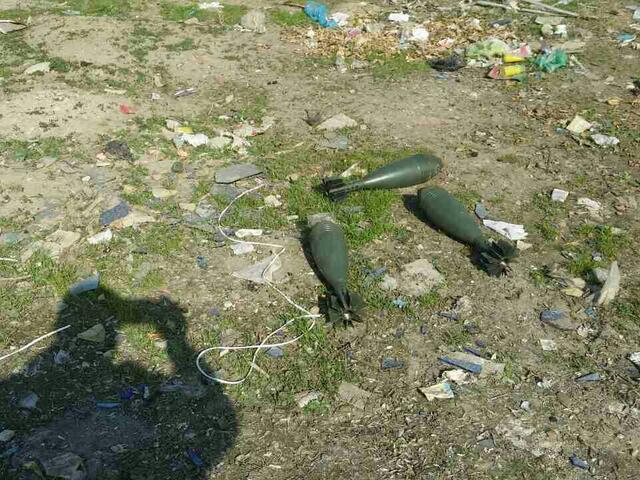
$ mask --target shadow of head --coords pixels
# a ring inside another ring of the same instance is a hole
[[[205,474],[219,463],[237,435],[237,423],[234,408],[218,384],[205,384],[197,374],[194,363],[196,354],[190,342],[186,317],[187,311],[165,296],[147,299],[125,299],[107,288],[76,296],[67,294],[55,327],[71,326],[59,333],[51,347],[38,353],[23,367],[0,383],[0,399],[14,413],[3,427],[17,431],[15,443],[21,450],[11,458],[12,472],[20,472],[23,465],[35,461],[41,470],[62,456],[63,460],[81,462],[75,467],[86,472],[90,478],[177,478]],[[20,400],[31,392],[38,396],[36,408],[20,408]]]

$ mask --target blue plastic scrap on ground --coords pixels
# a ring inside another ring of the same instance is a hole
[[[439,360],[445,363],[468,371],[474,373],[480,373],[482,370],[482,365],[460,360],[447,357],[440,357]]]
[[[121,404],[116,402],[98,402],[96,405],[97,408],[102,409],[114,409],[118,408],[122,405]]]
[[[581,459],[574,454],[570,457],[570,460],[571,464],[577,467],[586,470],[590,469],[589,468],[589,466],[587,462]]]
[[[326,5],[313,1],[309,1],[304,7],[304,11],[306,15],[316,22],[321,26],[327,28],[335,27],[337,24],[337,22],[328,18],[328,9]]]
[[[601,380],[601,376],[597,373],[590,373],[576,378],[576,381],[581,382],[590,382],[599,381]]]
[[[201,458],[193,449],[189,448],[187,450],[187,454],[194,465],[200,468],[204,467],[205,463],[204,462]]]

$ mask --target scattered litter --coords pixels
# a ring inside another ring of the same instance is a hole
[[[620,274],[617,261],[613,261],[608,271],[606,280],[599,293],[596,301],[597,305],[606,305],[615,299],[620,287]]]
[[[528,235],[523,226],[524,225],[512,224],[506,222],[484,219],[483,224],[490,229],[504,236],[510,240],[514,241],[519,240],[524,240]]]
[[[106,336],[106,332],[104,326],[100,323],[90,328],[83,332],[77,335],[78,338],[92,343],[100,344],[104,343]]]
[[[350,383],[342,382],[338,389],[338,397],[343,401],[350,404],[359,409],[363,410],[367,401],[372,395],[368,392]]]
[[[541,312],[540,317],[541,321],[560,330],[575,330],[576,326],[571,320],[569,316],[565,311],[561,310],[545,310]]]
[[[497,80],[523,80],[526,73],[526,69],[525,65],[518,64],[516,65],[494,65],[488,73],[488,77]]]
[[[279,347],[275,346],[266,350],[266,354],[270,357],[275,359],[282,358],[284,355],[284,351]]]
[[[123,218],[127,216],[130,212],[130,208],[126,202],[120,202],[119,204],[103,212],[100,216],[100,223],[103,227],[109,225],[115,221]]]
[[[241,26],[248,30],[252,31],[256,33],[262,34],[266,32],[266,18],[265,13],[261,10],[251,10],[241,17],[240,22]]]
[[[189,88],[183,89],[179,89],[174,93],[174,97],[180,97],[194,95],[197,91],[195,87],[191,87]]]
[[[589,466],[587,462],[576,456],[576,454],[572,454],[569,460],[570,460],[571,464],[576,467],[581,469],[588,470]]]
[[[29,75],[36,73],[48,73],[50,70],[50,62],[42,62],[33,65],[27,68],[24,72],[24,74]]]
[[[110,242],[113,238],[113,234],[111,230],[107,229],[92,236],[87,238],[87,242],[92,245],[96,245]]]
[[[479,373],[480,377],[484,377],[497,374],[502,374],[504,370],[504,364],[497,363],[472,354],[461,352],[453,352],[439,359],[443,362],[473,373]]]
[[[15,431],[11,430],[3,430],[0,434],[0,442],[5,443],[10,441],[15,435]]]
[[[633,352],[628,355],[628,359],[637,367],[640,368],[640,352]]]
[[[276,208],[282,206],[282,202],[274,195],[269,195],[264,198],[264,203],[266,206]]]
[[[191,448],[187,448],[186,452],[188,457],[191,461],[196,467],[201,468],[205,466],[205,464],[201,457],[199,455],[195,450]]]
[[[491,59],[504,56],[509,50],[509,46],[502,40],[493,38],[478,42],[468,47],[465,52],[466,58],[476,60]]]
[[[399,297],[397,298],[395,298],[392,302],[393,305],[400,309],[401,309],[405,308],[408,304],[408,302],[403,299]]]
[[[383,370],[400,369],[404,367],[404,362],[395,358],[390,357],[386,357],[382,359],[381,367]]]
[[[576,378],[577,383],[578,382],[596,382],[601,380],[603,378],[597,373],[589,373]]]
[[[234,232],[234,235],[238,238],[243,238],[253,236],[262,236],[263,234],[263,230],[261,229],[239,229]]]
[[[485,206],[481,203],[477,202],[475,206],[474,211],[477,217],[482,220],[486,219],[489,215],[489,213]]]
[[[31,410],[35,409],[39,399],[38,395],[32,392],[28,394],[20,400],[18,406],[23,409]]]
[[[420,393],[424,395],[428,401],[432,401],[435,399],[450,399],[454,398],[454,393],[449,383],[447,381],[428,387],[423,387],[419,388]]]
[[[569,193],[569,192],[560,189],[554,188],[551,194],[551,197],[552,201],[557,202],[564,203],[568,197]]]
[[[566,129],[570,132],[576,135],[579,135],[585,131],[591,129],[593,125],[582,117],[577,114],[567,126]]]
[[[216,171],[215,176],[215,182],[225,184],[233,183],[239,180],[257,175],[263,172],[261,169],[252,164],[235,164]]]
[[[620,143],[620,141],[617,137],[604,135],[605,134],[593,134],[591,137],[592,139],[597,145],[607,147],[614,147]]]
[[[458,385],[463,385],[477,381],[471,374],[467,372],[462,369],[454,369],[452,370],[448,370],[443,373],[443,377],[452,382]]]
[[[535,64],[542,70],[545,72],[550,73],[554,72],[556,70],[567,66],[568,62],[568,56],[566,51],[561,49],[554,49],[550,52],[542,54],[535,60]]]
[[[601,209],[601,205],[596,201],[585,197],[577,199],[577,205],[586,207],[589,210],[593,211],[597,211]]]
[[[133,159],[133,156],[128,145],[124,142],[113,140],[107,143],[105,147],[104,153],[108,155],[130,161]]]
[[[226,136],[218,136],[208,140],[207,146],[214,149],[222,149],[229,145],[233,142],[233,139]]]
[[[622,33],[617,36],[617,40],[620,42],[621,46],[627,45],[636,40],[636,34]]]
[[[466,63],[464,59],[458,55],[453,54],[442,58],[435,59],[429,62],[430,66],[435,70],[442,72],[451,72],[456,71],[466,66]]]
[[[209,140],[208,136],[202,133],[194,134],[184,133],[174,138],[174,143],[179,148],[184,142],[194,147],[197,147],[208,144]]]
[[[232,275],[235,277],[247,280],[259,284],[263,284],[268,282],[272,283],[274,280],[272,275],[281,268],[282,264],[280,258],[272,255],[259,262],[256,263],[241,270],[233,272]]]
[[[328,19],[334,22],[335,22],[338,27],[343,27],[347,25],[348,24],[348,20],[350,17],[350,15],[346,13],[340,12],[334,12]]]
[[[127,115],[135,113],[133,108],[125,104],[120,104],[119,107],[119,111],[122,113]]]
[[[27,25],[13,20],[0,20],[0,33],[7,34],[12,32],[21,30],[27,28]]]
[[[540,339],[540,341],[541,347],[543,351],[555,351],[557,350],[557,346],[555,341],[550,339]]]
[[[332,131],[346,128],[357,127],[357,122],[344,114],[340,113],[320,123],[317,127],[320,130]]]
[[[69,289],[69,293],[72,295],[78,295],[86,292],[98,289],[100,277],[99,273],[95,273],[95,274],[91,276],[79,281],[72,285]]]
[[[313,1],[308,1],[304,7],[304,11],[307,16],[316,22],[321,26],[327,28],[331,28],[337,26],[337,22],[328,18],[328,7],[321,3]]]
[[[388,20],[394,22],[401,23],[408,22],[410,17],[409,14],[403,13],[390,13],[388,17]]]
[[[413,42],[420,43],[428,41],[429,37],[429,33],[425,27],[421,26],[417,26],[412,29],[409,37],[407,41]]]
[[[199,3],[197,7],[201,10],[218,10],[223,8],[223,5],[218,2],[213,1],[215,2],[209,2]]]
[[[295,395],[295,399],[299,407],[300,408],[304,408],[313,401],[320,400],[322,397],[322,393],[315,391],[310,392],[302,392]]]

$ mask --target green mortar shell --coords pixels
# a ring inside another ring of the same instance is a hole
[[[454,197],[445,190],[439,187],[433,187],[422,188],[418,192],[418,201],[420,210],[428,221],[447,235],[454,239],[477,248],[482,248],[486,245],[486,241],[478,225],[474,219],[467,211],[465,207]]]
[[[310,246],[312,255],[316,266],[327,285],[335,294],[340,300],[344,307],[348,306],[347,280],[348,272],[348,253],[346,241],[344,234],[340,226],[335,223],[327,221],[321,221],[313,226],[310,233]]]
[[[331,197],[343,196],[350,192],[357,190],[382,189],[392,189],[408,187],[423,183],[436,175],[442,168],[442,160],[432,154],[417,154],[391,163],[372,172],[360,180],[345,184],[341,179],[328,179],[325,183],[328,188],[328,192]]]

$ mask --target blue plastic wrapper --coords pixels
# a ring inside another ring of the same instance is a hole
[[[121,404],[117,402],[98,402],[96,405],[97,408],[102,409],[115,409],[120,408]]]
[[[336,26],[337,22],[328,18],[328,7],[325,5],[314,1],[310,1],[305,5],[304,10],[305,14],[313,20],[317,22],[321,26],[327,28],[331,28]]]
[[[474,373],[480,373],[482,370],[482,365],[460,360],[447,357],[440,357],[440,360],[445,363],[468,371]]]
[[[190,448],[187,448],[187,452],[186,450],[188,456],[192,462],[196,467],[200,468],[204,467],[205,463],[204,462],[201,458],[196,451]]]
[[[577,467],[586,470],[590,469],[589,468],[589,466],[587,462],[578,457],[574,454],[570,457],[570,460],[571,464]]]

